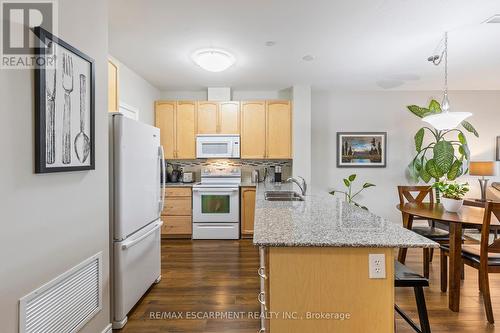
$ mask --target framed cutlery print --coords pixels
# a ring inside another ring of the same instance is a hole
[[[39,46],[36,50],[35,58],[38,66],[35,70],[35,173],[42,173],[87,170],[95,169],[95,67],[94,60],[72,46],[40,27],[36,27],[34,31],[39,40]]]

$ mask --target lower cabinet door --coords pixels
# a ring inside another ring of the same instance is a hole
[[[192,233],[192,216],[162,216],[162,220],[165,222],[162,228],[162,236],[166,237],[171,236],[183,236],[190,237]]]
[[[255,203],[256,187],[243,187],[241,190],[241,208],[242,206],[241,213],[241,233],[243,238],[248,238],[253,236],[254,228]]]

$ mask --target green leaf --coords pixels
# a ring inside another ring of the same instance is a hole
[[[420,177],[425,183],[429,183],[429,182],[432,178],[432,177],[427,171],[424,165],[420,170],[419,175],[420,173]]]
[[[416,159],[414,163],[414,167],[417,172],[421,172],[420,171],[422,168],[422,163],[420,159]]]
[[[412,112],[415,115],[420,118],[423,118],[426,114],[430,113],[430,110],[425,108],[420,107],[416,105],[410,105],[406,107],[410,110],[408,111]]]
[[[416,151],[419,152],[421,151],[424,137],[425,132],[424,128],[422,128],[415,134],[414,138],[415,142]]]
[[[467,144],[462,144],[458,149],[460,154],[465,157],[466,160],[469,160],[470,158],[470,151]]]
[[[430,159],[426,164],[425,168],[427,172],[432,178],[437,179],[441,178],[444,174],[438,167],[435,160],[434,159]]]
[[[377,185],[370,183],[364,183],[363,186],[364,190],[366,188],[372,187],[374,187]]]
[[[452,181],[459,177],[461,175],[462,171],[462,162],[459,160],[455,160],[455,161],[452,165],[447,175],[448,180]]]
[[[343,179],[343,181],[346,187],[349,187],[350,185],[350,183],[348,179]]]
[[[433,151],[433,155],[436,166],[440,169],[441,173],[443,174],[447,173],[450,169],[452,165],[454,158],[454,149],[452,143],[442,140],[435,144]]]
[[[433,99],[430,103],[429,105],[429,109],[431,113],[435,114],[437,113],[441,113],[442,111],[440,104],[440,103]]]
[[[353,174],[349,176],[348,179],[351,183],[352,182],[356,179],[356,174]]]
[[[468,122],[467,121],[463,121],[461,124],[468,132],[472,133],[477,137],[479,137],[479,135],[475,128]]]
[[[365,206],[363,206],[355,202],[352,202],[354,205],[360,208],[368,211],[368,208]]]
[[[408,166],[408,171],[410,179],[414,182],[418,182],[419,176],[415,166],[415,162],[411,162]]]
[[[467,144],[466,138],[465,137],[463,133],[461,131],[458,135],[458,139],[461,144]]]

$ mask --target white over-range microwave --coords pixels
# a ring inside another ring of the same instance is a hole
[[[201,135],[197,135],[196,142],[196,154],[197,158],[240,158],[240,135],[212,134],[203,134]]]

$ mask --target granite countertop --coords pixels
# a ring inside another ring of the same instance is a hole
[[[312,191],[306,194],[304,201],[265,201],[264,192],[269,190],[278,191],[286,191],[293,190],[300,192],[297,187],[290,183],[284,183],[280,185],[265,183],[259,183],[257,187],[253,243],[259,246],[285,247],[352,247],[409,248],[439,247],[438,244],[413,232],[362,209],[351,205],[339,198],[334,197],[325,191]]]
[[[242,187],[256,187],[257,185],[257,183],[255,183],[250,180],[243,180],[240,184],[239,186]]]
[[[175,183],[171,182],[168,182],[164,185],[167,187],[190,187],[199,182],[185,183],[179,182]],[[250,181],[243,181],[238,185],[241,187],[256,187],[257,185],[257,184]]]
[[[196,182],[189,183],[175,182],[167,182],[165,185],[165,187],[192,187],[195,183]]]

